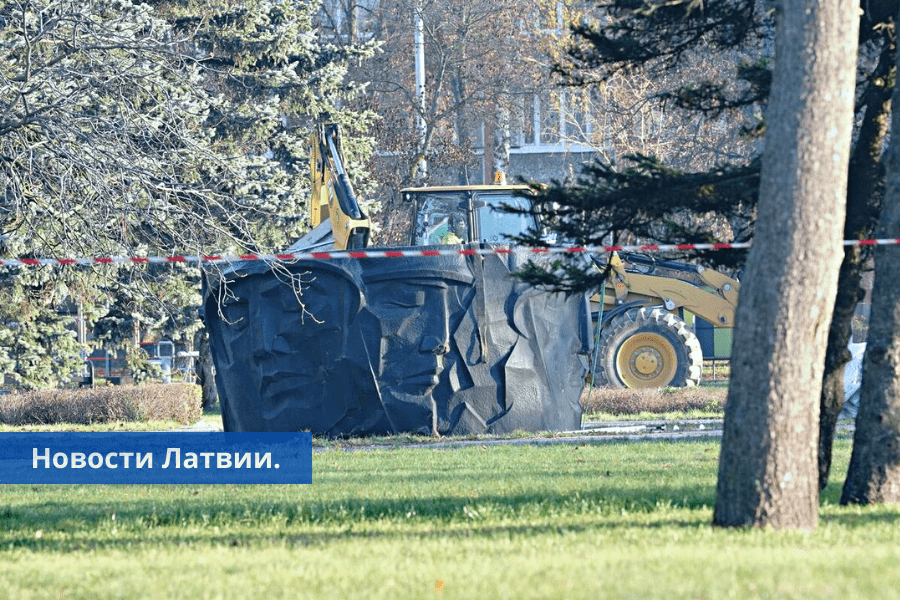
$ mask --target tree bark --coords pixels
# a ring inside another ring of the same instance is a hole
[[[883,194],[883,180],[884,172],[881,155],[885,137],[887,133],[890,98],[885,89],[893,59],[892,44],[885,42],[878,66],[867,83],[868,89],[865,95],[866,109],[850,162],[847,201],[847,215],[844,231],[844,239],[864,239],[872,236]],[[858,247],[846,247],[841,265],[835,306],[829,331],[820,407],[818,458],[820,490],[824,490],[829,478],[836,425],[838,417],[845,403],[844,370],[851,357],[847,348],[852,336],[852,322],[857,304],[864,294],[860,284],[867,254]]]
[[[863,373],[863,384],[850,464],[841,499],[841,504],[900,503],[900,245],[879,246],[875,253],[875,279],[873,290],[871,317]],[[877,233],[878,238],[896,238],[900,233],[900,144],[900,92],[895,88],[892,104],[891,135],[892,142],[887,155],[886,187]]]
[[[763,159],[757,225],[736,320],[732,378],[726,410],[714,518],[714,525],[772,527],[778,529],[814,529],[818,514],[817,434],[824,356],[841,258],[847,175],[852,125],[858,21],[853,0],[811,0],[781,3],[776,39],[776,61],[767,120],[768,131]]]

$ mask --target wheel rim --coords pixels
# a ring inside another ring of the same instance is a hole
[[[642,388],[663,387],[671,382],[677,372],[677,357],[675,349],[667,339],[659,334],[649,333],[642,333],[629,337],[620,347],[616,356],[616,367],[620,378],[627,387],[634,388]]]

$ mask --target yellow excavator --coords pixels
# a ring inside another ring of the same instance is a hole
[[[701,376],[703,353],[693,327],[685,320],[687,312],[719,328],[732,328],[740,286],[739,281],[715,270],[680,262],[660,260],[637,254],[613,253],[607,261],[593,256],[594,268],[609,269],[605,289],[591,298],[594,318],[599,330],[595,343],[592,371],[596,385],[637,388],[698,385]],[[478,185],[405,188],[399,195],[409,213],[408,246],[443,244],[503,243],[512,235],[538,225],[533,216],[503,212],[502,206],[528,207],[529,185]],[[371,223],[360,206],[346,172],[338,127],[330,123],[317,126],[313,137],[311,162],[312,188],[310,211],[311,226],[320,229],[322,240],[330,232],[335,250],[365,248],[369,242]]]

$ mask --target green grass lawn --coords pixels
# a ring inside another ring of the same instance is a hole
[[[314,454],[312,486],[0,486],[0,598],[367,598],[689,598],[900,598],[900,507],[844,508],[836,506],[840,483],[824,493],[819,527],[812,533],[716,530],[710,526],[717,466],[718,442],[531,446],[480,446],[443,450],[417,448],[363,451],[328,450]],[[849,454],[849,440],[838,440],[836,472],[842,477]]]

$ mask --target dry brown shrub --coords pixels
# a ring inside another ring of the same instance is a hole
[[[29,425],[63,423],[87,424],[123,421],[143,421],[170,420],[185,424],[195,423],[202,415],[200,387],[192,384],[146,384],[139,386],[112,386],[75,390],[49,390],[15,393],[0,397],[0,422],[11,425]]]
[[[728,389],[724,387],[701,387],[686,388],[638,389],[597,388],[586,390],[581,399],[585,414],[602,412],[617,415],[637,414],[643,412],[659,413],[670,412],[686,412],[692,410],[723,411]]]

